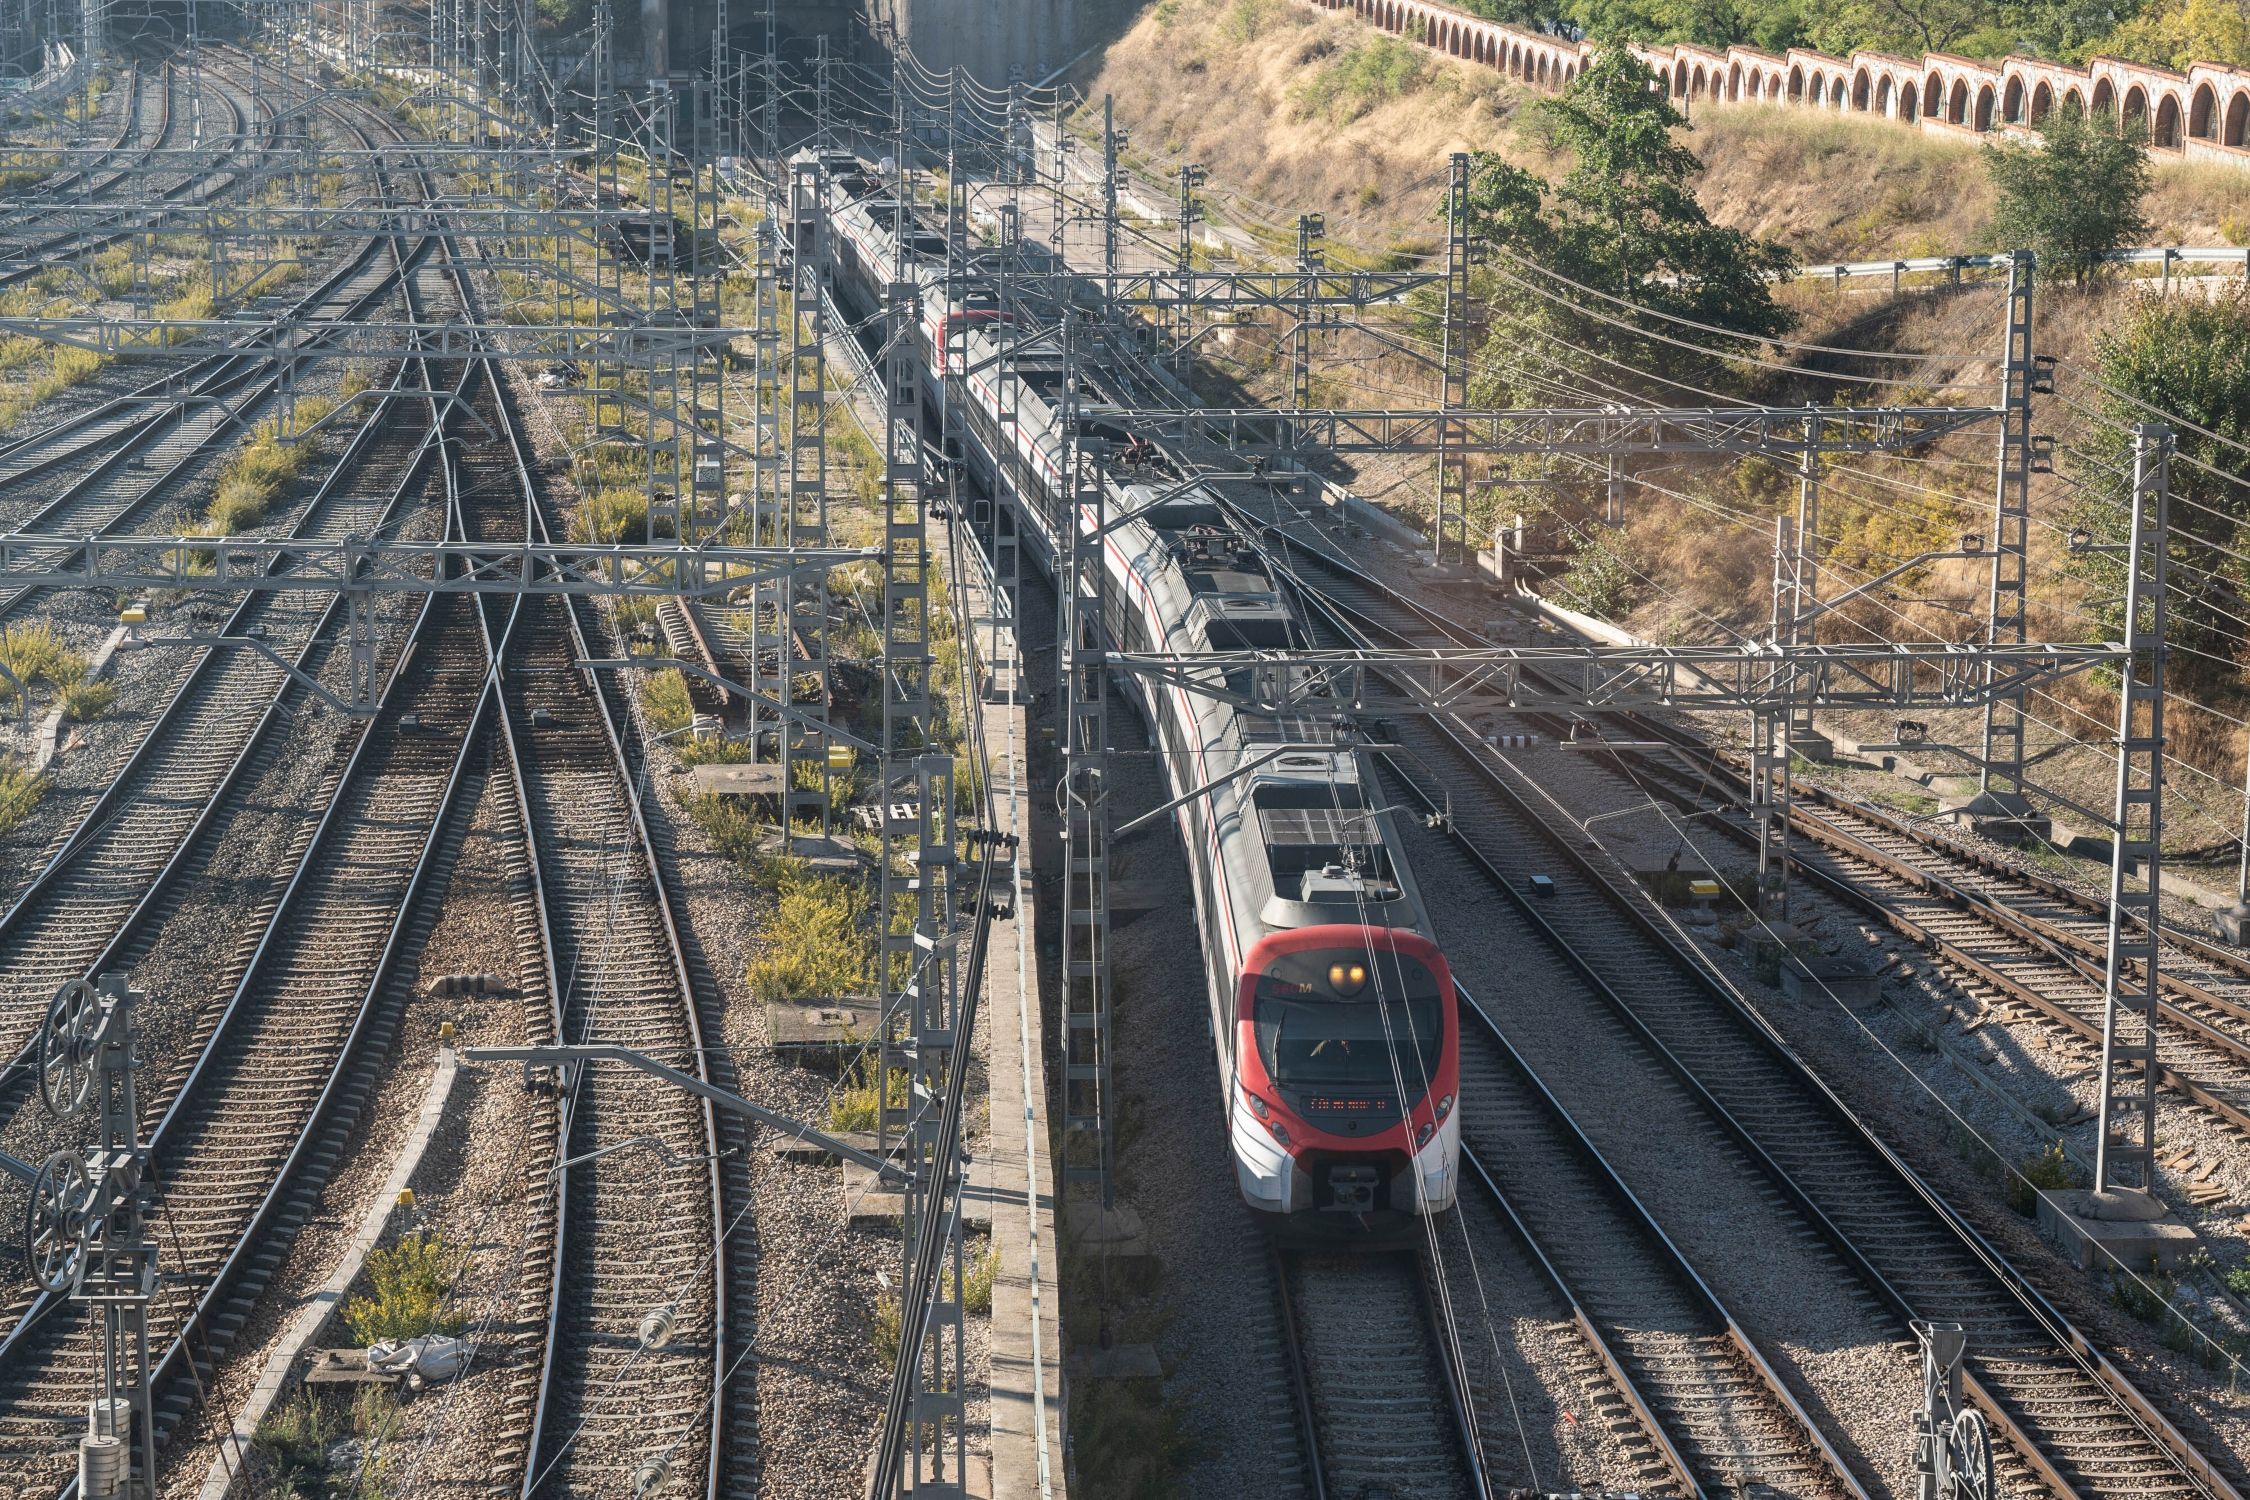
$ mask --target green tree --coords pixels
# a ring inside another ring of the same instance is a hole
[[[1993,219],[1993,232],[2003,247],[2031,249],[2043,274],[2083,285],[2100,270],[2105,252],[2143,242],[2151,227],[2141,208],[2149,183],[2149,168],[2142,139],[2133,133],[2120,134],[2108,114],[2092,119],[2071,108],[2053,112],[2042,126],[2040,145],[2009,142],[1985,148],[1985,162],[1997,195]]]
[[[2177,685],[2206,701],[2241,702],[2242,674],[2228,663],[2244,656],[2243,595],[2250,592],[2250,481],[2250,422],[2250,292],[2238,287],[2223,297],[2142,298],[2120,323],[2096,336],[2094,352],[2106,421],[2069,455],[2080,496],[2070,519],[2100,543],[2122,544],[2127,536],[2133,424],[2166,421],[2149,407],[2185,420],[2173,422],[2178,455],[2171,469],[2171,556],[2179,566],[2170,579],[2168,640],[2191,650],[2174,654],[2170,667]],[[2123,566],[2117,553],[2083,552],[2073,559],[2073,570],[2087,582],[2100,637],[2114,637],[2122,623]]]
[[[1471,233],[1497,250],[1487,284],[1490,325],[1485,396],[1521,405],[1553,386],[1555,365],[1582,384],[1642,386],[1650,394],[1669,381],[1705,382],[1717,374],[1725,339],[1685,329],[1650,312],[1760,338],[1780,335],[1793,325],[1793,315],[1774,300],[1771,278],[1795,265],[1787,248],[1710,222],[1694,192],[1703,164],[1674,134],[1686,127],[1644,66],[1623,48],[1604,48],[1562,94],[1539,105],[1540,119],[1574,165],[1553,184],[1489,155],[1476,159],[1472,181]],[[1695,346],[1688,348],[1647,336],[1652,332]]]

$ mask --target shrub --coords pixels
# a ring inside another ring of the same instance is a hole
[[[1248,42],[1264,30],[1271,17],[1271,0],[1232,0],[1221,23],[1221,29],[1228,38],[1237,42]]]
[[[581,543],[602,545],[619,544],[637,545],[646,541],[648,532],[647,499],[642,490],[620,487],[602,488],[584,499],[571,513],[569,528],[573,539]]]
[[[763,952],[747,966],[746,979],[752,998],[763,1003],[866,993],[873,979],[869,905],[865,888],[853,881],[808,874],[793,866],[782,868],[778,878],[778,911]]]
[[[466,1257],[433,1234],[409,1234],[388,1249],[370,1253],[367,1271],[374,1295],[354,1298],[346,1304],[342,1314],[355,1339],[365,1346],[382,1341],[410,1339],[434,1332],[455,1332],[461,1322],[447,1317],[442,1309],[448,1292]]]
[[[961,1303],[965,1312],[975,1315],[990,1315],[999,1259],[997,1246],[988,1243],[981,1252],[965,1258]]]
[[[2140,209],[2149,184],[2149,168],[2144,148],[2145,128],[2120,135],[2113,118],[2102,116],[2090,121],[2076,109],[2055,110],[2041,127],[2042,141],[2038,147],[2011,143],[1985,148],[1985,162],[1997,194],[1992,229],[2002,247],[2033,250],[2042,274],[2083,284],[2101,268],[2104,253],[2146,242],[2151,225]]]
[[[2029,1217],[2036,1215],[2038,1192],[2071,1189],[2082,1185],[2081,1173],[2065,1154],[2060,1142],[2051,1142],[2045,1150],[2017,1164],[2016,1169],[2008,1175],[2007,1191],[2009,1202],[2019,1214]]]
[[[878,1294],[873,1308],[870,1332],[870,1347],[880,1368],[891,1368],[896,1364],[902,1332],[902,1312],[897,1292],[886,1291]]]
[[[87,664],[85,656],[71,648],[47,625],[0,628],[0,661],[22,684],[42,683],[60,689],[83,678]],[[4,679],[0,679],[0,702],[11,701],[15,692]]]
[[[108,711],[114,701],[115,685],[107,680],[82,681],[64,686],[61,695],[62,705],[67,717],[80,722],[90,722]]]
[[[1336,124],[1347,124],[1408,93],[1422,80],[1429,66],[1422,50],[1394,37],[1379,36],[1353,46],[1301,83],[1294,89],[1293,100],[1301,116],[1321,116]]]
[[[827,1128],[833,1132],[871,1132],[876,1129],[881,1101],[878,1097],[876,1063],[872,1053],[863,1053],[830,1099],[826,1111]],[[906,1069],[893,1068],[890,1073],[889,1092],[894,1102],[907,1097],[911,1081]]]
[[[328,1449],[337,1436],[323,1403],[309,1390],[300,1389],[292,1400],[272,1411],[258,1426],[252,1444],[275,1462],[285,1485],[294,1490],[299,1479],[307,1479],[326,1473]]]
[[[11,832],[25,820],[36,806],[48,783],[47,777],[33,773],[27,768],[14,762],[0,762],[0,836]]]
[[[677,668],[667,668],[652,674],[647,680],[643,694],[643,706],[653,727],[659,732],[671,732],[687,727],[693,720],[694,712],[685,677]]]
[[[294,419],[285,430],[278,418],[259,425],[250,443],[230,459],[220,473],[215,497],[207,512],[204,529],[208,535],[228,536],[261,522],[303,468],[306,450],[302,443],[284,440],[306,431],[333,410],[333,402],[299,401]]]
[[[2175,1285],[2169,1275],[2153,1270],[2137,1276],[2120,1269],[2112,1276],[2110,1296],[2114,1305],[2142,1321],[2154,1323],[2172,1316],[2171,1300]]]
[[[1557,581],[1555,593],[1569,607],[1596,618],[1615,619],[1631,609],[1640,587],[1631,563],[1617,551],[1620,541],[1606,538],[1592,541],[1575,553],[1565,573]]]

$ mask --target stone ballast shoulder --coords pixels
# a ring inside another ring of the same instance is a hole
[[[2123,122],[2144,121],[2154,152],[2250,166],[2250,69],[2196,62],[2185,71],[2098,57],[2081,67],[2014,55],[1993,64],[1936,52],[1917,59],[1864,50],[1845,59],[1801,48],[1777,55],[1742,46],[1718,49],[1683,43],[1631,47],[1664,82],[1671,99],[1690,107],[1697,101],[1764,103],[1883,118],[1931,132],[1972,137],[2028,131],[2059,106],[2115,111]],[[1559,88],[1583,72],[1597,45],[1477,17],[1434,0],[1298,0],[1322,11],[1349,11],[1373,26],[1536,86]]]

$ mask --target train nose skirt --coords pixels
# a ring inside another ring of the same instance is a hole
[[[1379,1175],[1376,1167],[1365,1165],[1333,1165],[1326,1170],[1326,1191],[1323,1207],[1326,1211],[1361,1214],[1374,1212],[1379,1188]]]

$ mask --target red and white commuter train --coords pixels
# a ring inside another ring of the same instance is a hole
[[[1224,1108],[1239,1187],[1250,1208],[1294,1230],[1385,1231],[1453,1206],[1459,1165],[1458,1021],[1451,977],[1366,752],[1336,744],[1329,716],[1256,715],[1220,698],[1130,675],[1126,685],[1161,749],[1193,878]],[[1110,638],[1120,650],[1195,653],[1283,649],[1308,643],[1290,594],[1214,496],[1194,489],[1178,495],[1122,475],[1106,480],[1112,514],[1133,516],[1104,535]],[[965,396],[963,461],[1016,513],[1020,542],[1050,569],[1061,524],[1095,530],[1091,511],[1064,520],[1060,361],[1053,355],[1011,350],[1004,374],[991,288],[947,283],[943,236],[918,219],[908,220],[908,277],[921,284],[924,391],[943,401],[937,350],[946,350]],[[895,201],[858,162],[830,156],[826,186],[838,293],[848,315],[869,316],[896,272]]]

